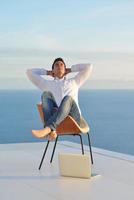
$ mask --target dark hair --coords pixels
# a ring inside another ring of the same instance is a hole
[[[52,65],[52,69],[54,69],[54,64],[59,61],[63,62],[63,63],[66,69],[66,65],[64,61],[61,57],[58,58],[56,58],[53,63]]]

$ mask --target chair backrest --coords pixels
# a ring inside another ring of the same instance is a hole
[[[42,103],[38,103],[37,106],[38,111],[42,122],[44,125],[45,120],[44,119],[45,116],[44,116]]]
[[[89,128],[86,122],[83,118],[81,118],[82,126],[82,128],[78,125],[76,121],[69,115],[60,123],[60,125],[56,128],[56,132],[59,134],[68,133],[66,134],[78,133],[83,132],[84,133],[88,132]],[[40,116],[42,122],[44,125],[45,119],[44,121],[45,117],[43,111],[42,103],[38,103],[37,106]]]

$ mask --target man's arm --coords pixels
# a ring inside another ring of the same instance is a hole
[[[47,73],[47,75],[54,77],[54,75],[52,71],[53,70],[48,70]]]
[[[72,65],[71,68],[71,72],[78,72],[78,73],[74,78],[74,79],[76,82],[76,83],[79,87],[82,86],[89,77],[91,74],[93,66],[93,65],[88,63],[86,64],[80,64]]]
[[[66,68],[65,75],[66,75],[71,72],[71,68]]]
[[[28,69],[26,72],[27,75],[30,81],[35,85],[42,90],[45,90],[49,88],[47,88],[48,82],[48,80],[47,80],[43,78],[42,79],[42,75],[50,75],[49,71],[48,71],[43,68],[35,68],[31,69]]]

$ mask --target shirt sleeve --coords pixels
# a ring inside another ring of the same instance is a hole
[[[92,71],[93,65],[88,63],[86,64],[80,64],[72,65],[71,67],[71,71],[74,72],[78,72],[78,73],[74,78],[75,81],[78,86],[81,87],[90,76]]]
[[[42,68],[34,68],[32,69],[27,69],[26,73],[30,81],[40,89],[43,90],[47,90],[48,86],[47,88],[48,84],[48,80],[44,79],[41,75],[47,75],[47,70],[46,70]]]

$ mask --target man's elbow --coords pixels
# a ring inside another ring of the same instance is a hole
[[[27,69],[26,72],[26,73],[28,76],[31,75],[32,72],[31,69]]]
[[[93,68],[93,64],[89,63],[86,65],[86,67],[87,71],[91,73]]]
[[[31,80],[32,76],[32,70],[31,69],[27,69],[26,72],[27,77]]]

